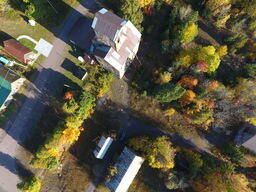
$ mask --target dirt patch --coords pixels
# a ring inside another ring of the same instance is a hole
[[[88,168],[87,167],[83,165],[83,166],[80,165],[78,160],[72,154],[68,153],[67,153],[63,164],[63,168],[61,172],[57,173],[47,172],[44,177],[43,184],[41,192],[59,192],[63,191],[68,192],[78,192],[85,191],[85,190],[91,181],[91,179],[89,175],[87,170]]]

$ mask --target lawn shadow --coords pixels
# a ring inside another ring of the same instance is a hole
[[[24,96],[24,101],[9,120],[5,127],[6,127],[6,133],[18,142],[18,144],[25,148],[32,153],[35,152],[42,142],[39,138],[42,136],[37,133],[41,131],[37,129],[37,124],[42,117],[42,116],[46,111],[47,107],[51,106],[53,103],[57,103],[59,99],[63,96],[63,85],[67,84],[71,87],[79,87],[77,84],[71,81],[64,75],[56,71],[49,69],[44,68],[39,71],[35,71],[35,80],[28,85],[26,93]],[[49,121],[54,122],[54,119],[56,120],[56,116],[53,119],[44,119],[45,122]],[[54,127],[49,126],[48,129],[52,131]]]
[[[68,5],[63,1],[55,0],[51,0],[50,3],[45,3],[45,7],[46,11],[43,11],[39,14],[34,14],[33,16],[36,22],[37,22],[55,35],[55,36],[68,44],[70,44],[68,37],[72,30],[79,31],[81,30],[81,26],[74,28],[75,25],[79,18],[84,17],[88,12],[89,9],[91,13],[94,13],[101,8],[99,3],[93,0],[88,1],[88,0],[81,1],[81,5],[77,10],[73,8]],[[24,13],[23,17],[26,21],[25,11],[25,7],[26,7],[25,3],[18,3],[15,1],[10,1],[11,7]],[[35,10],[39,10],[43,8],[41,7],[40,3],[35,5]],[[79,37],[81,41],[85,38],[83,32],[79,33]],[[39,15],[43,13],[43,16]],[[88,24],[86,27],[90,27]]]
[[[0,46],[4,47],[2,46],[4,46],[3,42],[10,39],[14,39],[12,36],[1,30],[0,31]]]

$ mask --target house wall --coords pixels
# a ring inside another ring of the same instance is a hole
[[[26,63],[28,63],[34,60],[35,58],[35,53],[31,52],[24,55],[25,64]]]
[[[115,43],[110,39],[106,36],[96,31],[95,32],[95,33],[97,37],[97,41],[103,42],[102,43],[107,45],[111,47],[115,47]]]
[[[121,75],[124,75],[122,74],[116,69],[102,58],[100,57],[95,56],[97,60],[102,66],[102,67],[113,74],[117,77],[120,78]]]

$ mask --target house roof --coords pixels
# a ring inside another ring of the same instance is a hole
[[[93,53],[95,55],[103,58],[109,63],[119,70],[123,65],[124,67],[130,54],[132,53],[135,55],[137,52],[137,50],[134,50],[135,48],[139,46],[141,35],[140,33],[130,21],[128,21],[124,27],[126,28],[126,30],[122,30],[120,34],[118,35],[122,36],[123,35],[125,39],[120,48],[118,49],[120,50],[116,50],[112,47],[109,47],[109,50],[104,50],[106,51],[100,50],[98,50],[96,46],[96,48]]]
[[[253,152],[256,153],[256,135],[255,135],[252,137],[244,143],[241,145]]]
[[[95,31],[104,35],[105,35],[112,40],[114,40],[116,35],[121,28],[122,28],[122,24],[125,20],[121,18],[109,11],[103,8],[95,14],[95,17],[93,21],[92,27],[93,27]]]
[[[241,128],[236,137],[235,138],[235,142],[237,145],[241,145],[255,153],[256,153],[256,126],[253,125],[248,123],[244,123],[241,127]]]
[[[112,191],[110,192],[126,192],[135,177],[141,166],[144,160],[144,159],[138,156],[137,156],[130,150],[126,147],[125,147],[120,156],[118,160],[114,166],[117,168],[117,173],[116,175],[112,177],[110,181],[106,182],[106,186]]]
[[[8,39],[10,40],[7,40],[3,42],[4,44],[4,49],[8,52],[14,56],[19,60],[22,62],[26,62],[25,61],[24,55],[28,53],[32,52],[32,51],[17,41],[18,40],[12,39]]]

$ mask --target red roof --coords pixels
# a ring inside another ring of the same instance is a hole
[[[7,40],[2,43],[4,43],[4,47],[6,51],[10,53],[10,54],[14,56],[19,60],[26,63],[25,56],[24,58],[25,54],[32,52],[32,51],[23,45],[18,42],[18,41],[14,39],[9,39],[11,40]]]

